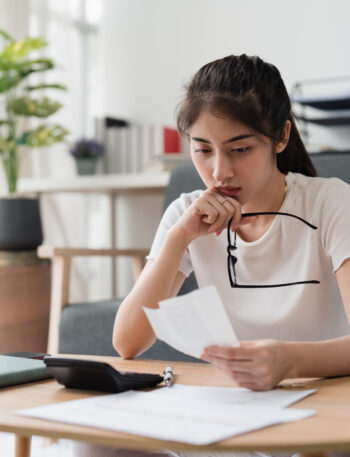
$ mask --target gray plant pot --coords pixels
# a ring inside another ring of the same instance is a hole
[[[78,175],[88,175],[95,174],[96,170],[97,160],[93,158],[76,158],[76,163]]]
[[[42,227],[41,223],[39,203],[38,199],[34,198],[0,198],[0,250],[18,251],[21,250],[32,250],[37,248],[43,241]]]

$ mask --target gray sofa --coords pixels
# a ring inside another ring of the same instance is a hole
[[[64,353],[107,355],[117,355],[111,343],[113,325],[115,315],[120,304],[121,300],[112,300],[89,303],[78,303],[67,306],[63,311],[60,326],[60,341],[59,352]],[[350,184],[350,153],[342,153],[328,152],[324,153],[311,155],[312,160],[320,176],[327,177],[338,177]],[[164,208],[181,193],[203,188],[205,186],[190,162],[179,167],[173,171],[166,194]],[[153,346],[140,356],[141,358],[165,360],[198,361],[175,350],[161,341],[157,341]],[[193,273],[185,282],[180,292],[181,295],[198,287]]]

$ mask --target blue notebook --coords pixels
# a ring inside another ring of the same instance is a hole
[[[4,387],[47,379],[52,377],[51,373],[42,360],[30,359],[28,358],[0,355],[0,387]]]

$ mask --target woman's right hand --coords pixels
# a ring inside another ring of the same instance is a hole
[[[230,219],[233,218],[231,226],[231,230],[235,230],[243,221],[241,218],[241,204],[233,198],[227,197],[223,195],[214,188],[211,188],[204,191],[188,208],[172,228],[170,229],[189,243],[201,236],[210,234],[216,232],[217,236],[226,228]],[[243,222],[247,223],[252,221],[252,218],[247,218],[250,220]]]

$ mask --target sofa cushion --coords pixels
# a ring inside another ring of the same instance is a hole
[[[62,310],[60,325],[59,350],[60,353],[86,354],[97,355],[115,356],[116,352],[112,345],[112,339],[113,327],[115,316],[120,300],[108,300],[96,302],[70,304]]]
[[[332,152],[328,152],[316,153],[310,154],[311,159],[317,171],[319,176],[324,177],[337,177],[350,184],[350,152]]]

